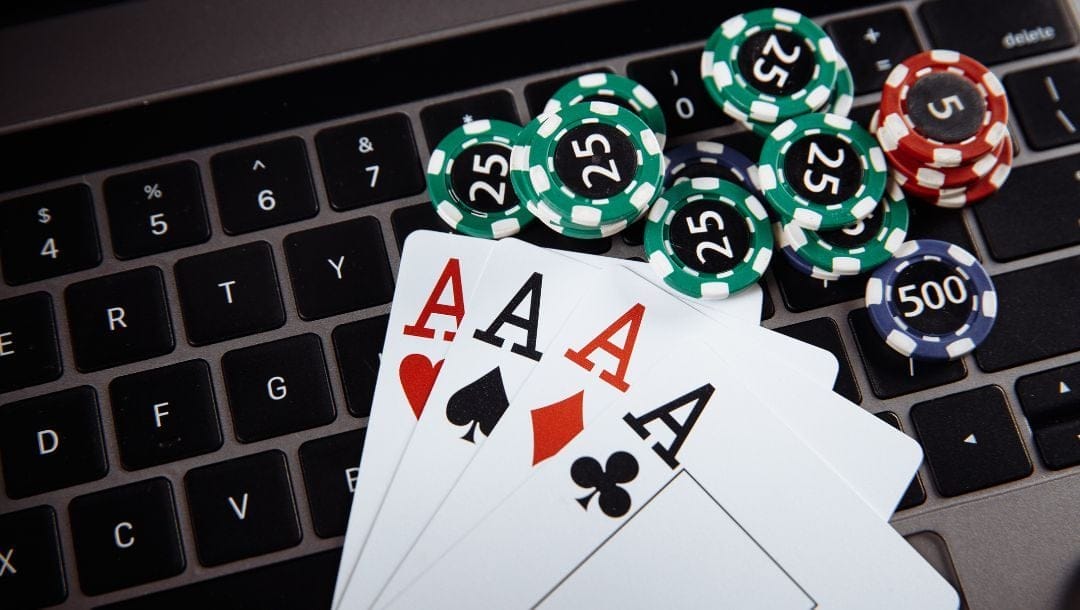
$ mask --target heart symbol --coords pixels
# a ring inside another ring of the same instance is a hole
[[[415,416],[419,419],[443,363],[443,359],[433,364],[426,356],[419,354],[411,354],[403,358],[399,366],[399,378],[406,397]]]

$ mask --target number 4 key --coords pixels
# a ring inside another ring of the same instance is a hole
[[[4,280],[9,285],[24,284],[93,267],[100,263],[101,256],[90,190],[84,185],[73,185],[0,203],[0,241],[3,245],[0,257]]]

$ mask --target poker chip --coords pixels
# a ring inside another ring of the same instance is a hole
[[[712,177],[738,183],[756,196],[761,197],[759,188],[756,164],[743,154],[737,150],[719,143],[708,141],[702,141],[686,144],[665,153],[665,170],[664,187],[669,188],[673,184],[697,177]]]
[[[892,151],[883,149],[891,169],[896,173],[901,184],[913,183],[929,189],[953,188],[970,184],[983,178],[993,170],[1003,154],[1007,137],[996,149],[967,165],[949,168],[939,168],[912,157],[897,149]],[[876,135],[879,129],[880,110],[875,110],[869,124],[869,132]]]
[[[884,194],[888,175],[884,153],[869,133],[847,118],[829,114],[812,113],[789,119],[775,128],[764,143],[758,168],[759,184],[769,204],[784,218],[812,230],[835,229],[851,225],[871,214]]]
[[[923,186],[916,182],[907,182],[902,174],[895,170],[893,175],[906,191],[914,197],[927,201],[939,207],[950,208],[960,208],[983,199],[999,190],[1011,173],[1013,156],[1013,146],[1011,138],[1006,138],[1003,143],[1003,150],[992,169],[983,177],[974,182],[961,187],[936,189]]]
[[[512,183],[529,210],[550,225],[554,224],[568,231],[589,232],[631,221],[646,211],[658,193],[663,177],[663,154],[653,131],[633,112],[611,103],[592,101],[568,106],[556,112],[542,115],[525,127],[511,155],[510,170]]]
[[[675,184],[661,195],[649,211],[644,233],[644,243],[649,262],[664,282],[681,293],[697,298],[716,299],[725,298],[757,282],[767,268],[772,256],[773,236],[764,206],[756,197],[736,183],[711,177],[699,177]]]
[[[854,101],[854,85],[853,76],[847,63],[841,55],[837,54],[838,67],[836,84],[830,98],[819,112],[835,114],[846,117],[850,114]]]
[[[753,11],[730,18],[714,31],[706,43],[701,61],[701,75],[706,89],[715,102],[730,116],[744,122],[774,124],[804,113],[817,111],[826,104],[832,94],[839,69],[839,57],[831,40],[822,29],[807,17],[789,9],[773,8]]]
[[[909,211],[903,192],[896,184],[892,184],[871,215],[849,226],[838,229],[816,232],[807,230],[792,221],[783,226],[785,241],[790,249],[812,269],[818,269],[831,276],[850,276],[868,272],[887,262],[905,241],[909,222]],[[815,278],[820,274],[811,273]]]
[[[635,218],[628,221],[621,221],[589,229],[578,228],[571,225],[561,224],[559,219],[551,219],[544,216],[551,211],[538,208],[534,202],[527,201],[525,205],[538,221],[557,233],[576,239],[598,239],[612,236],[619,233],[645,216],[649,210],[644,210]]]
[[[655,97],[646,87],[627,77],[608,73],[598,72],[583,75],[563,85],[548,101],[541,114],[552,114],[567,106],[592,101],[605,101],[624,107],[638,115],[652,129],[662,149],[666,139],[666,123],[663,111]]]
[[[883,87],[880,105],[881,117],[878,138],[887,151],[902,151],[914,159],[920,159],[936,167],[956,167],[969,164],[997,148],[1007,136],[1008,104],[1003,86],[990,70],[975,60],[955,51],[931,50],[910,57],[892,69]]]
[[[974,350],[991,331],[997,312],[997,296],[991,278],[973,255],[959,246],[936,240],[915,240],[904,243],[896,253],[896,257],[877,269],[867,283],[865,300],[874,327],[890,347],[906,357],[936,361],[954,360]]]
[[[791,244],[784,230],[784,223],[775,221],[772,225],[775,247],[781,251],[785,259],[795,270],[807,276],[824,281],[834,281],[840,279],[839,275],[814,266],[800,257],[798,253]]]
[[[437,215],[452,228],[470,236],[497,239],[517,234],[533,217],[521,203],[509,180],[509,158],[522,127],[507,122],[495,120],[476,120],[462,125],[443,138],[432,152],[427,168],[427,182],[429,194]]]

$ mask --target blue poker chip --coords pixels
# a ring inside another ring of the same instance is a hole
[[[740,151],[716,142],[708,141],[702,141],[685,144],[665,153],[665,164],[664,189],[669,188],[678,182],[703,177],[718,178],[739,184],[763,201],[758,183],[757,168],[756,164]]]
[[[893,258],[875,271],[867,283],[865,299],[870,318],[876,330],[891,348],[904,356],[921,360],[940,361],[955,360],[972,351],[988,336],[996,320],[998,299],[992,280],[975,256],[957,245],[935,240],[916,240],[903,243]]]
[[[783,222],[773,222],[772,227],[775,243],[779,248],[790,265],[799,272],[805,275],[825,282],[839,280],[841,276],[837,274],[811,264],[800,257],[783,228]]]

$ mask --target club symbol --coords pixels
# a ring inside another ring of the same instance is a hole
[[[576,500],[587,511],[593,497],[599,493],[598,504],[604,514],[613,518],[623,517],[631,508],[631,498],[629,493],[618,485],[632,481],[639,473],[639,465],[633,455],[624,451],[617,451],[609,456],[603,469],[597,460],[591,457],[580,457],[571,465],[571,478],[580,487],[594,490],[587,495]]]
[[[143,191],[146,195],[147,200],[155,199],[159,199],[163,197],[163,192],[158,183],[152,185],[148,184],[143,186]]]

